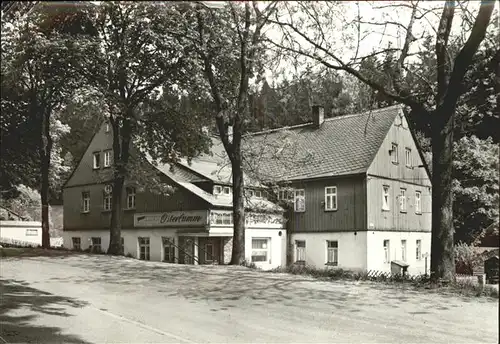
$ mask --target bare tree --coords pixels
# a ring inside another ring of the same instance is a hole
[[[362,82],[390,99],[408,106],[417,114],[424,117],[430,128],[432,140],[432,183],[433,187],[432,200],[432,220],[431,271],[434,279],[452,279],[454,275],[452,193],[453,131],[457,101],[463,92],[462,82],[475,54],[485,37],[494,7],[494,2],[483,1],[475,13],[462,11],[461,32],[469,33],[468,38],[461,40],[462,34],[452,43],[461,45],[455,54],[450,47],[453,20],[457,15],[457,1],[446,1],[440,8],[436,8],[434,3],[430,6],[417,1],[406,3],[371,3],[372,8],[364,11],[359,11],[350,19],[346,8],[354,4],[305,2],[283,3],[280,12],[273,17],[272,21],[281,31],[282,39],[269,40],[275,48],[317,63],[334,70],[343,71],[354,76]],[[410,72],[407,68],[412,49],[420,38],[430,34],[435,37],[435,52],[437,59],[435,87],[431,84],[433,92],[427,96],[433,99],[429,102],[422,101],[421,95],[414,94],[404,82],[405,75]],[[360,72],[359,64],[368,57],[389,53],[398,54],[389,84],[382,84],[368,74]],[[382,37],[380,45],[364,55],[360,52],[373,36],[368,37],[371,32],[379,32]],[[390,10],[397,18],[384,17],[368,20],[362,17],[361,13],[374,13],[381,10]],[[385,48],[382,41],[391,35],[396,37],[403,37],[403,44],[398,48],[391,47]],[[334,44],[339,41],[350,47],[351,54],[342,49],[342,45]],[[405,9],[409,17],[406,22],[401,19],[405,16],[396,14]],[[424,26],[428,31],[418,32]],[[441,11],[440,16],[435,11]],[[339,25],[342,20],[345,24]]]

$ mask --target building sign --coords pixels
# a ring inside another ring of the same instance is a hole
[[[173,211],[175,212],[153,213],[139,213],[134,215],[134,227],[194,227],[205,226],[207,223],[207,211]]]
[[[272,229],[280,228],[280,229],[285,227],[285,221],[282,215],[247,212],[245,215],[246,228],[274,228]],[[233,215],[231,211],[224,211],[212,210],[210,213],[210,226],[213,227],[233,227]]]

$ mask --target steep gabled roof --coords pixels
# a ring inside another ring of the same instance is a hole
[[[397,115],[402,114],[402,107],[398,105],[357,114],[342,116],[326,119],[318,129],[311,123],[254,133],[244,136],[243,149],[247,157],[248,165],[244,167],[247,179],[255,180],[245,185],[258,185],[257,181],[278,181],[307,179],[334,176],[351,175],[365,173],[373,160]],[[183,165],[195,171],[216,182],[231,183],[231,169],[227,162],[222,145],[214,139],[213,152],[212,156],[205,155],[194,159],[190,165],[184,162]],[[223,166],[225,158],[227,166]]]

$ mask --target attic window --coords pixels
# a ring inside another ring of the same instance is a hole
[[[396,143],[392,143],[392,147],[390,152],[391,158],[392,163],[397,164],[398,164],[398,145]]]
[[[94,152],[93,155],[93,169],[99,169],[100,167],[100,152]]]
[[[222,186],[218,185],[215,185],[213,190],[213,194],[216,195],[218,195],[222,193]]]
[[[108,133],[110,132],[110,125],[111,124],[107,123],[105,125],[105,132]]]
[[[255,197],[260,198],[262,198],[262,191],[258,190],[256,190],[255,193]]]
[[[255,195],[254,190],[247,190],[247,193],[248,197],[253,197]]]
[[[224,195],[228,195],[232,192],[231,191],[230,187],[226,186],[224,187],[223,188],[223,193]]]

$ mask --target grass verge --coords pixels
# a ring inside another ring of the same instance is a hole
[[[280,267],[267,272],[281,273],[285,273],[297,275],[305,275],[322,280],[366,281],[371,282],[382,283],[394,287],[407,288],[429,292],[435,292],[465,296],[470,297],[486,297],[499,298],[499,293],[498,286],[490,285],[482,285],[469,281],[456,281],[448,283],[437,283],[430,281],[429,277],[425,275],[409,276],[404,276],[400,274],[378,274],[373,272],[361,271],[353,271],[336,268],[319,269],[308,266],[300,265],[292,265],[284,268]]]

